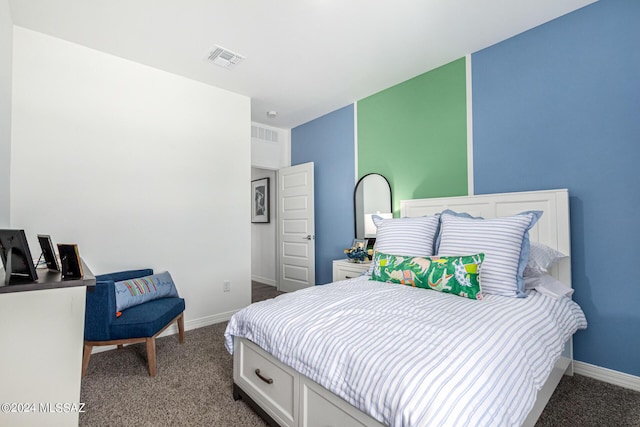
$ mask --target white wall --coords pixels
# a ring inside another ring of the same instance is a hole
[[[9,216],[10,172],[11,142],[11,105],[12,83],[12,41],[13,27],[8,0],[0,0],[0,227],[7,227],[10,222]]]
[[[37,248],[36,233],[51,234],[54,242],[78,242],[81,255],[95,274],[130,268],[149,267],[171,271],[181,296],[186,299],[186,326],[198,326],[228,317],[231,312],[250,303],[250,275],[247,250],[250,238],[250,99],[239,95],[19,27],[14,27],[13,130],[11,183],[11,226],[27,230],[32,248]],[[232,281],[231,292],[223,292],[223,279]]]
[[[271,180],[269,181],[270,205],[270,222],[266,224],[262,223],[251,223],[251,266],[252,280],[277,287],[276,276],[276,226],[277,222],[276,195],[276,171],[270,170],[251,168],[251,179],[254,180],[267,177]]]

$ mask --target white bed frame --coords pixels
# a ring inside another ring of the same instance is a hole
[[[248,340],[236,337],[234,343],[234,399],[243,398],[255,407],[271,424],[306,427],[318,425],[363,426],[382,425],[327,390],[280,362]],[[567,285],[571,286],[569,198],[567,189],[539,191],[411,200],[403,200],[400,204],[402,217],[414,217],[434,214],[447,209],[487,218],[507,216],[530,210],[540,210],[545,212],[538,222],[530,231],[530,240],[544,244],[570,256],[560,261],[550,273]],[[534,426],[552,394],[564,374],[573,375],[573,357],[572,338],[565,345],[564,351],[542,389],[538,392],[535,404],[522,426]],[[281,379],[277,382],[287,387],[277,388],[263,380],[256,380],[255,371],[263,363],[274,369]]]
[[[571,287],[571,264],[570,259],[571,251],[568,189],[493,194],[432,199],[401,200],[401,217],[410,217],[430,215],[449,209],[459,212],[466,212],[474,216],[480,216],[486,219],[517,214],[524,211],[539,210],[544,212],[540,219],[530,231],[530,241],[542,243],[568,255],[549,272],[565,284]],[[566,344],[562,356],[558,361],[542,389],[538,392],[536,402],[522,426],[534,426],[552,394],[564,374],[573,375],[573,352],[572,337]]]

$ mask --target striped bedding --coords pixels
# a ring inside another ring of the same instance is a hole
[[[530,290],[528,299],[488,295],[481,302],[434,291],[372,281],[366,275],[357,278],[302,290],[251,305],[235,314],[229,322],[225,335],[225,344],[229,352],[233,353],[233,336],[246,337],[283,362],[384,424],[394,426],[516,426],[523,422],[534,403],[537,391],[542,387],[561,352],[564,342],[579,329],[586,328],[586,320],[579,306],[567,298],[555,300]]]

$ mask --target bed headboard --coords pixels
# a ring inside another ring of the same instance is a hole
[[[445,209],[449,209],[459,212],[466,212],[474,216],[480,216],[486,219],[511,215],[530,210],[540,210],[545,212],[538,222],[530,231],[530,240],[547,245],[567,255],[550,273],[567,285],[571,285],[569,198],[567,189],[492,194],[439,198],[404,200],[400,202],[401,217],[413,217],[436,214]]]

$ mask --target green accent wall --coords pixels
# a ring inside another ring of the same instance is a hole
[[[394,215],[399,216],[400,200],[408,199],[468,195],[467,165],[466,58],[462,58],[423,74],[361,100],[357,104],[358,160],[358,177],[372,172],[383,174],[389,181],[392,189]]]

